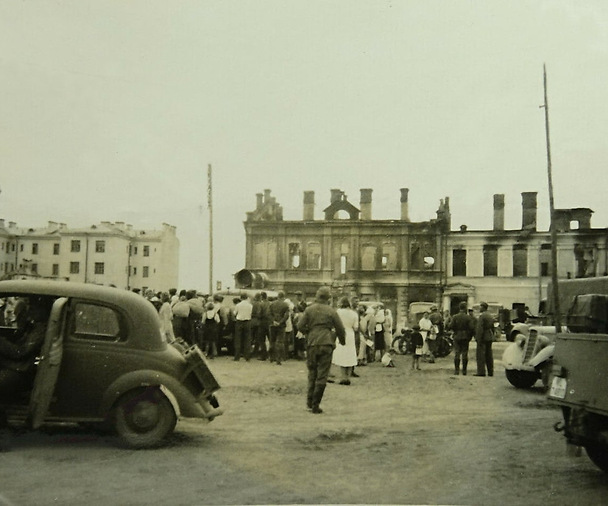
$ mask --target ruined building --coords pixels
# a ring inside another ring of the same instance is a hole
[[[448,244],[447,283],[443,292],[443,306],[454,309],[461,299],[473,303],[482,300],[496,303],[510,309],[516,303],[527,305],[535,314],[541,300],[546,298],[546,289],[551,276],[551,231],[537,231],[537,192],[522,192],[522,224],[520,229],[505,230],[504,221],[505,194],[494,194],[493,226],[492,230],[469,230],[463,225],[460,230],[449,233]],[[560,279],[606,275],[608,261],[607,228],[591,228],[592,210],[587,208],[555,209],[555,224],[557,232],[557,272]]]
[[[292,298],[298,290],[310,299],[321,285],[331,285],[335,295],[359,296],[362,300],[380,300],[399,317],[404,318],[410,303],[416,301],[440,301],[447,266],[447,238],[450,227],[449,198],[440,202],[436,218],[423,222],[412,223],[409,218],[408,189],[400,189],[401,217],[394,220],[372,220],[372,189],[360,189],[359,208],[350,202],[344,192],[338,189],[331,190],[329,206],[324,209],[321,219],[315,219],[315,192],[303,192],[303,219],[299,221],[284,221],[282,209],[269,190],[257,195],[256,209],[248,214],[245,222],[246,238],[246,268],[237,274],[237,282],[242,286],[263,286],[272,290],[283,290]]]
[[[343,191],[331,189],[329,204],[320,218],[315,218],[315,193],[308,191],[303,195],[303,220],[284,221],[282,208],[268,189],[257,195],[256,209],[246,215],[246,266],[235,277],[240,286],[264,287],[270,290],[284,290],[290,298],[300,291],[310,300],[320,285],[331,285],[335,295],[356,295],[363,300],[381,300],[397,316],[396,321],[403,321],[410,303],[422,301],[434,302],[454,313],[460,301],[466,301],[470,307],[483,300],[509,309],[519,304],[527,305],[535,313],[545,296],[551,273],[551,231],[537,231],[537,192],[522,192],[522,224],[520,229],[505,230],[505,194],[495,194],[491,230],[470,230],[464,225],[452,232],[448,197],[439,202],[436,218],[423,222],[410,222],[407,188],[400,189],[401,217],[394,220],[373,220],[372,215],[372,189],[361,189],[358,207],[351,203]],[[558,234],[558,278],[604,276],[608,270],[608,228],[591,228],[592,210],[587,208],[555,210],[555,224]]]

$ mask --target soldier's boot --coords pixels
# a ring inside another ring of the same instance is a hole
[[[307,400],[306,404],[308,410],[312,410],[313,406],[314,390],[314,382],[312,383],[309,382],[307,392]]]
[[[467,375],[467,370],[468,360],[464,359],[463,358],[462,365],[462,373],[463,375]]]
[[[323,412],[319,406],[321,402],[324,392],[326,385],[316,385],[314,390],[312,402],[312,413],[319,414]]]
[[[460,369],[460,360],[458,359],[454,359],[454,373],[455,375],[459,375]]]

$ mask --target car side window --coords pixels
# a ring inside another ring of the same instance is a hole
[[[119,316],[115,310],[109,307],[89,303],[77,302],[74,307],[71,330],[73,336],[77,339],[112,341],[120,341],[124,337],[121,332],[120,320]]]

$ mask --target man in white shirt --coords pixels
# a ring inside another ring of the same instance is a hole
[[[250,360],[251,350],[251,322],[253,306],[246,294],[241,294],[241,300],[235,307],[235,319],[234,349],[235,351],[234,360],[236,361],[240,360],[241,353],[247,362]]]

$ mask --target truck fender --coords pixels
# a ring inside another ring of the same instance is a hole
[[[524,355],[523,351],[521,347],[517,342],[513,342],[508,345],[503,353],[502,360],[505,369],[520,369],[523,364],[523,359]]]
[[[552,360],[554,354],[555,346],[553,345],[549,345],[539,351],[529,362],[530,366],[536,367],[541,364],[549,360]]]

